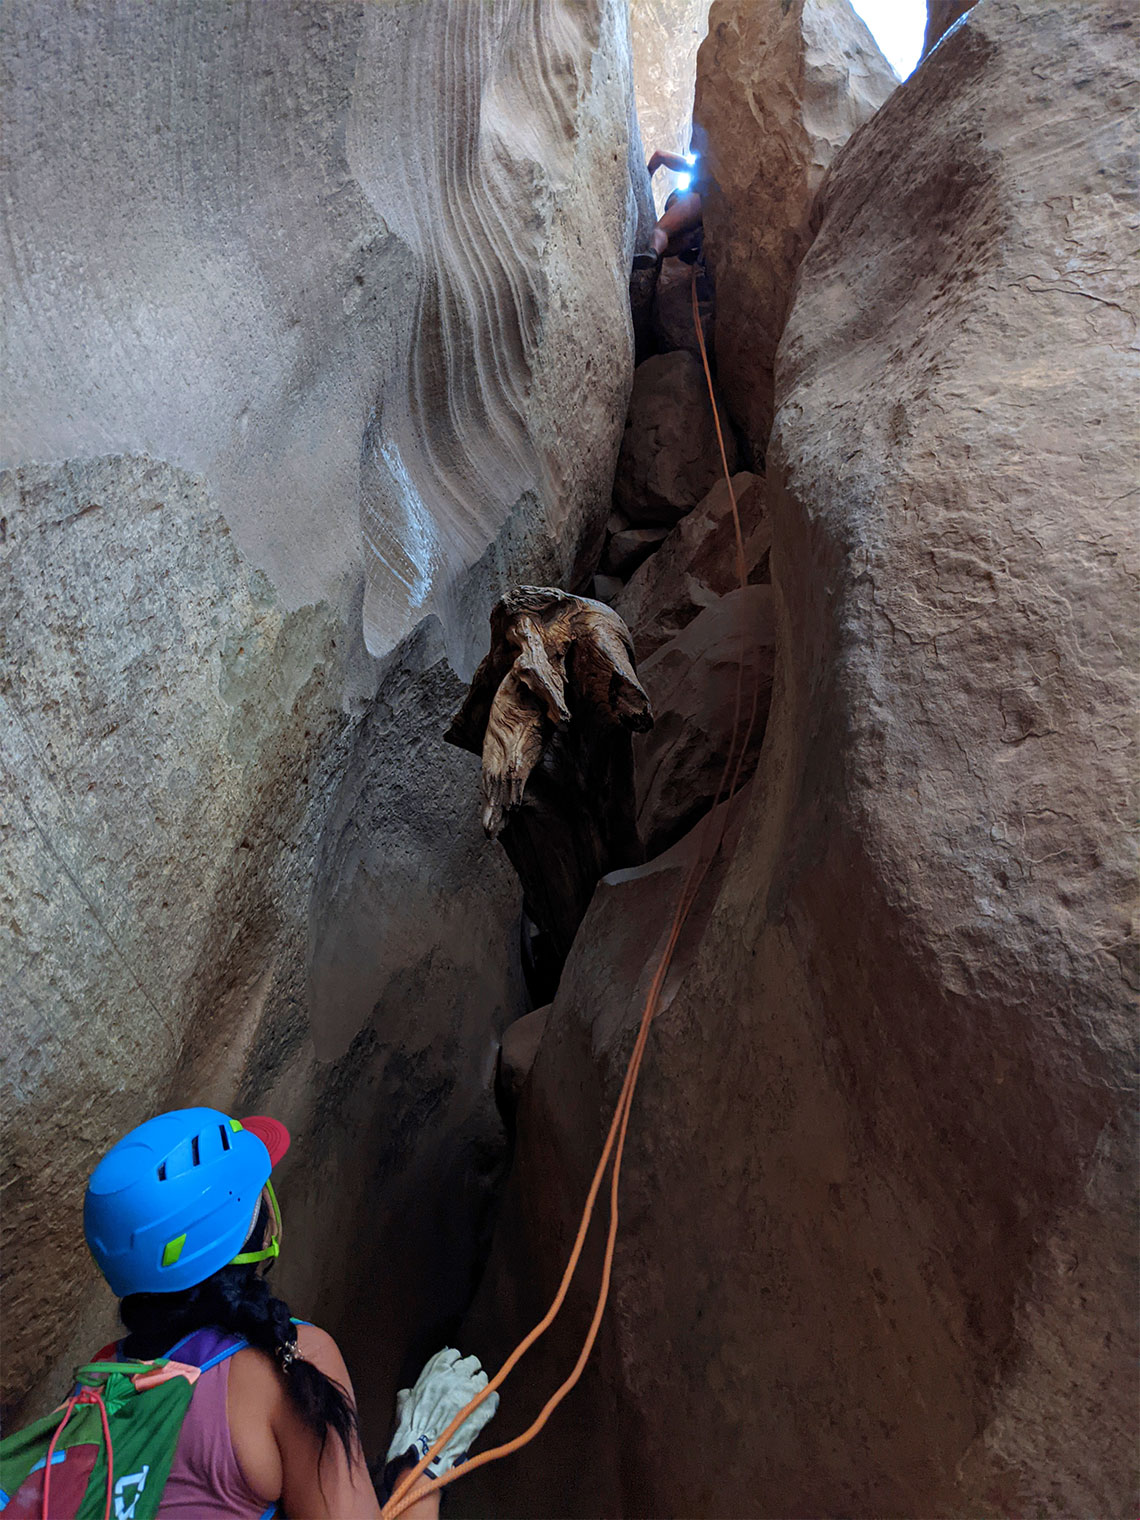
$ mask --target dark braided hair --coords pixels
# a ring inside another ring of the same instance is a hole
[[[273,1296],[256,1263],[224,1266],[202,1282],[180,1292],[131,1294],[120,1301],[120,1316],[128,1334],[121,1349],[127,1358],[149,1360],[166,1355],[176,1342],[198,1329],[212,1327],[238,1334],[273,1357],[284,1378],[289,1398],[304,1422],[320,1440],[322,1459],[330,1430],[340,1439],[349,1465],[360,1448],[357,1414],[343,1387],[295,1351],[298,1335],[287,1304]],[[264,1203],[244,1249],[256,1249],[266,1230],[267,1214]]]

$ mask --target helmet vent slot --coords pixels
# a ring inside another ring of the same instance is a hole
[[[196,1167],[201,1164],[200,1151],[200,1141],[198,1135],[194,1135],[191,1140],[192,1158],[192,1166]]]
[[[165,1160],[158,1166],[157,1174],[159,1182],[163,1182],[167,1180],[167,1164]]]
[[[230,1151],[231,1145],[228,1126],[222,1124],[219,1128],[222,1143],[223,1151]]]

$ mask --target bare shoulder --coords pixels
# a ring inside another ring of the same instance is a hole
[[[273,1358],[262,1349],[248,1345],[235,1353],[232,1360],[231,1383],[236,1377],[240,1382],[242,1388],[252,1394],[261,1394],[266,1403],[279,1389],[278,1370]]]
[[[280,1402],[274,1395],[284,1395],[284,1384],[279,1367],[274,1358],[263,1350],[252,1346],[248,1346],[234,1354],[234,1370],[243,1390],[266,1404]],[[349,1388],[347,1367],[335,1340],[325,1331],[313,1325],[297,1325],[297,1350],[301,1356],[343,1387]]]
[[[302,1324],[297,1326],[297,1348],[300,1354],[328,1376],[344,1386],[348,1385],[348,1371],[342,1355],[333,1337],[325,1331],[314,1325]]]

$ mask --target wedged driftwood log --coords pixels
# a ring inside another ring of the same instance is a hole
[[[534,991],[554,984],[599,877],[611,870],[638,863],[643,856],[637,830],[631,735],[653,726],[649,700],[635,673],[632,641],[623,620],[607,605],[554,588],[522,586],[511,591],[491,611],[491,648],[475,674],[468,696],[445,736],[448,741],[482,757],[483,826],[489,838],[499,838],[524,887],[524,910],[540,933],[536,964],[528,967]]]

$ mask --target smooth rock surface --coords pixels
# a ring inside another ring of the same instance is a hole
[[[649,560],[633,575],[617,599],[617,608],[632,633],[639,662],[644,660],[688,625],[705,608],[739,585],[734,525],[727,486],[722,477],[698,506],[680,522]],[[765,477],[742,471],[732,477],[745,551],[746,581],[767,581],[771,527],[765,511]]]
[[[353,1363],[370,1451],[382,1435],[401,1373],[464,1307],[503,1138],[491,1091],[499,1030],[526,1007],[517,959],[518,892],[508,867],[483,849],[467,765],[440,737],[475,660],[489,606],[511,580],[574,578],[600,544],[632,374],[626,278],[643,175],[622,6],[403,4],[77,4],[16,0],[3,8],[4,464],[0,536],[2,1001],[5,1009],[4,1407],[14,1417],[51,1407],[75,1364],[109,1337],[112,1305],[80,1243],[81,1188],[95,1160],[125,1129],[162,1107],[206,1100],[231,1111],[278,1112],[295,1134],[280,1189],[292,1239],[278,1278],[298,1310],[329,1326]]]
[[[637,366],[614,484],[614,504],[633,525],[672,525],[702,499],[722,470],[712,411],[701,363],[691,353],[679,351],[655,356]],[[735,443],[730,429],[725,428],[725,445],[730,469],[735,465]]]
[[[771,586],[749,586],[731,591],[708,606],[682,631],[638,665],[638,673],[653,705],[654,728],[635,742],[639,835],[650,859],[685,835],[719,798],[726,798],[753,776],[767,721],[775,661],[775,633]]]
[[[441,740],[445,718],[462,693],[434,619],[395,651],[363,720],[344,711],[371,663],[326,606],[284,614],[265,578],[245,564],[202,485],[155,461],[117,459],[9,475],[0,508],[7,534],[0,600],[3,651],[0,900],[17,932],[4,942],[5,1068],[4,1106],[5,1403],[12,1418],[51,1405],[71,1367],[114,1334],[113,1301],[82,1248],[81,1196],[92,1162],[125,1128],[164,1107],[211,1102],[230,1112],[271,1111],[289,1125],[295,1143],[276,1180],[289,1228],[305,1246],[279,1263],[281,1291],[333,1330],[352,1363],[370,1369],[357,1391],[370,1444],[385,1429],[405,1353],[414,1359],[469,1296],[472,1240],[482,1230],[505,1140],[488,1086],[499,1028],[526,1007],[513,936],[519,894],[510,868],[487,852],[471,804],[469,767]],[[52,1208],[44,1209],[44,1172],[50,1164]]]
[[[14,0],[4,17],[10,279],[5,280],[5,453],[12,462],[146,452],[210,480],[242,551],[267,572],[287,608],[335,597],[366,568],[365,625],[370,648],[382,654],[428,610],[445,607],[457,577],[478,560],[524,496],[561,542],[564,520],[600,504],[611,462],[605,449],[582,451],[571,438],[609,436],[628,394],[627,270],[636,208],[630,169],[643,181],[628,84],[626,14],[599,0],[566,24],[561,0],[475,9],[433,0],[393,8],[353,2],[324,11],[300,0],[244,11],[229,2],[206,7],[182,0],[141,12],[130,0],[62,9],[46,0]],[[624,257],[582,260],[579,239]]]
[[[1129,8],[1113,0],[1041,0],[1030,19],[1016,0],[984,0],[896,94],[840,159],[781,349],[770,498],[781,655],[765,748],[735,850],[696,906],[707,917],[678,948],[632,1113],[612,1293],[591,1373],[508,1475],[472,1474],[467,1513],[770,1516],[1132,1514],[1137,1503],[1137,1223],[1134,939],[1137,691],[1134,390],[1127,358],[1137,316],[1132,141],[1123,107],[1134,74]],[[491,1358],[548,1305],[622,1078],[646,986],[682,886],[670,854],[599,889],[566,970],[520,1113],[515,1173],[470,1345]],[[592,1306],[601,1248],[595,1239],[565,1318],[508,1385],[521,1426],[566,1373]],[[543,1480],[566,1485],[544,1508]]]
[[[765,454],[773,413],[773,366],[797,268],[814,234],[813,209],[828,167],[851,134],[871,117],[896,86],[897,79],[863,22],[845,0],[716,0],[709,12],[709,31],[699,53],[694,113],[695,139],[702,151],[701,181],[706,259],[715,281],[718,318],[718,380],[730,412],[761,460]]]
[[[478,1469],[453,1486],[450,1505],[459,1516],[722,1515],[727,1472],[737,1469],[679,1441],[675,1452],[661,1452],[654,1437],[658,1421],[672,1416],[702,1439],[701,1408],[716,1397],[716,1384],[702,1388],[682,1412],[672,1360],[710,1356],[723,1332],[715,1323],[702,1323],[712,1282],[737,1271],[736,1249],[707,1236],[702,1266],[683,1287],[674,1282],[670,1246],[654,1259],[642,1238],[653,1225],[689,1245],[717,1191],[730,1186],[733,1205],[740,1207],[741,1181],[723,1169],[723,1153],[748,1143],[723,1129],[727,1103],[719,1099],[712,1113],[695,1112],[684,1088],[667,1089],[662,1039],[674,1053],[686,1042],[735,1095],[732,1055],[711,1043],[687,1010],[683,1030],[673,1029],[673,1005],[685,982],[672,975],[666,981],[634,1108],[624,1165],[615,1290],[582,1381],[560,1407],[537,1442],[507,1464]],[[700,945],[727,864],[732,858],[752,788],[745,789],[666,852],[642,866],[612,873],[600,882],[562,976],[517,1112],[518,1143],[496,1230],[494,1251],[462,1336],[490,1367],[498,1365],[554,1299],[617,1096],[650,980],[662,953],[678,901],[705,862],[707,878],[680,936],[674,961],[685,969]],[[561,1313],[509,1380],[516,1425],[524,1429],[567,1374],[584,1339],[600,1281],[604,1232],[596,1221],[586,1240],[580,1267]],[[656,1411],[649,1416],[628,1387],[624,1327],[636,1316],[650,1365],[637,1365],[638,1387]],[[674,1486],[679,1465],[698,1466],[708,1475],[694,1498]],[[743,1420],[723,1428],[728,1440],[741,1441]],[[663,1156],[671,1164],[666,1197],[658,1170]],[[650,1447],[663,1463],[658,1474],[646,1473]],[[715,1038],[722,1027],[713,1009],[706,1021]],[[736,1357],[750,1362],[751,1348],[739,1343]],[[604,1221],[608,1182],[597,1212]]]

